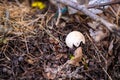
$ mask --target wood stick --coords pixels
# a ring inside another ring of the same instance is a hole
[[[95,14],[90,11],[83,5],[79,5],[79,4],[69,0],[70,1],[66,0],[56,0],[56,1],[71,7],[82,12],[88,16],[92,19],[96,21],[96,22],[100,22],[101,23],[112,32],[114,32],[114,30],[118,30],[118,28],[116,24],[113,24],[109,22],[101,17]]]
[[[115,0],[117,1],[113,1],[104,3],[96,4],[88,5],[87,8],[97,8],[110,5],[116,4],[120,4],[120,0]]]

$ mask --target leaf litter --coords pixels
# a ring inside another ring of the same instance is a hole
[[[37,8],[33,8],[25,1],[20,2],[20,6],[16,1],[20,1],[18,0],[11,0],[5,1],[7,0],[3,1],[0,1],[0,56],[0,79],[5,80],[9,79],[10,80],[26,80],[24,79],[31,80],[39,80],[50,79],[57,80],[55,79],[64,80],[71,79],[73,80],[80,79],[84,80],[88,79],[95,80],[99,80],[101,79],[106,80],[110,79],[112,80],[116,80],[120,78],[120,69],[119,71],[120,63],[120,39],[117,35],[110,32],[103,25],[101,26],[97,26],[91,23],[95,22],[85,15],[80,13],[79,12],[71,15],[67,13],[62,15],[60,18],[58,25],[54,25],[56,24],[56,18],[52,15],[56,14],[57,8],[55,8],[53,4],[52,5],[49,1],[45,1],[45,3],[49,3],[49,5],[44,10],[40,10]],[[86,44],[82,46],[82,53],[79,53],[81,49],[80,48],[76,49],[70,49],[66,46],[65,41],[65,39],[68,33],[75,30],[77,30],[81,32],[85,35],[86,40]],[[119,26],[120,26],[119,21],[119,15],[120,17],[119,8],[119,4],[115,4],[108,7],[108,9],[103,9],[103,13],[100,13],[99,15],[112,23],[114,23]],[[74,57],[73,59],[69,59],[72,54]],[[99,40],[95,38],[99,37]],[[91,25],[88,24],[89,21]],[[79,54],[74,54],[77,52]],[[100,34],[96,34],[99,33],[100,31]],[[89,31],[92,30],[91,32]],[[78,65],[80,66],[75,66]]]

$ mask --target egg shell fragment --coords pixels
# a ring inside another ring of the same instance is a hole
[[[79,47],[79,46],[82,41],[85,45],[85,38],[83,34],[81,32],[77,31],[73,31],[71,32],[67,35],[67,36],[65,40],[66,44],[69,48],[73,48],[73,44],[75,47]]]

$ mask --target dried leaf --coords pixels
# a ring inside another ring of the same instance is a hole
[[[46,74],[45,72],[44,77],[45,77],[50,80],[52,79],[53,80],[56,76],[55,77],[56,72],[56,69],[48,67],[46,67],[45,70]]]
[[[49,42],[53,44],[58,44],[58,40],[57,42],[54,38],[50,37],[49,38]]]
[[[91,28],[96,29],[100,24],[100,23],[93,21],[94,22],[89,22],[87,23]]]
[[[27,62],[30,64],[34,64],[34,61],[31,59],[27,59]]]
[[[54,79],[55,77],[55,75],[50,72],[49,71],[46,75],[48,79]]]
[[[75,51],[74,54],[74,58],[69,61],[68,64],[74,65],[75,66],[79,66],[79,62],[80,62],[83,55],[82,51],[82,47],[78,47]]]
[[[93,38],[95,42],[98,42],[105,38],[107,35],[108,37],[107,32],[104,32],[101,30],[94,31],[91,29],[88,31],[90,32],[90,36]]]
[[[56,60],[58,60],[63,57],[66,58],[67,58],[67,55],[65,54],[60,53],[56,55]]]

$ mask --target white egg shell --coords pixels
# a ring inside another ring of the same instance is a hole
[[[65,40],[66,44],[69,48],[73,48],[73,45],[77,47],[79,47],[79,46],[82,41],[85,45],[85,38],[83,34],[81,32],[77,31],[73,31],[71,32],[70,32],[67,36]]]

